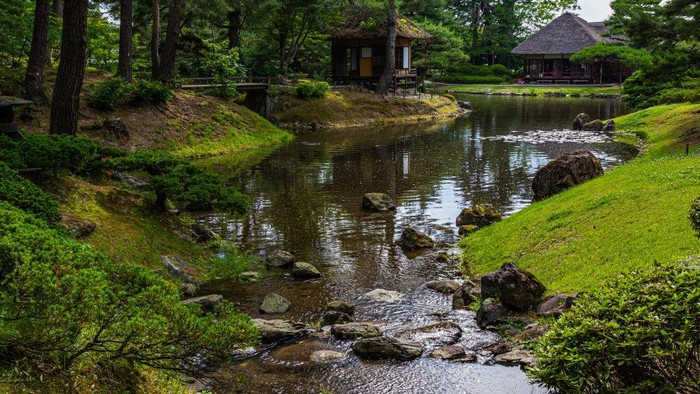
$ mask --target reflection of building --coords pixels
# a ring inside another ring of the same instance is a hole
[[[376,83],[384,70],[386,53],[387,30],[387,22],[380,16],[374,16],[367,10],[361,10],[348,18],[346,24],[332,33],[331,53],[332,77],[334,82],[343,83]],[[414,39],[426,39],[431,36],[405,17],[397,15],[397,32],[395,58],[396,75],[405,78],[412,77],[415,82],[415,70],[413,69],[411,44]]]
[[[584,48],[600,43],[621,43],[625,41],[624,37],[618,36],[605,36],[609,29],[601,22],[588,22],[574,14],[567,12],[555,19],[540,30],[529,37],[514,49],[512,53],[524,56],[526,81],[541,83],[593,83],[602,82],[606,83],[619,82],[620,74],[619,65],[607,63],[597,63],[586,65],[569,61],[570,56]]]

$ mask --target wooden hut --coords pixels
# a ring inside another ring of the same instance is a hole
[[[605,83],[620,82],[620,74],[615,65],[605,63],[591,64],[586,65],[569,61],[569,57],[584,48],[600,43],[621,43],[625,41],[625,37],[617,36],[607,36],[608,28],[601,22],[590,23],[572,13],[567,12],[557,18],[529,37],[514,49],[512,53],[524,56],[524,70],[526,82],[541,83]]]
[[[334,83],[344,84],[351,83],[372,84],[378,81],[384,70],[386,53],[386,44],[388,31],[386,19],[373,15],[370,10],[360,10],[347,19],[345,24],[331,33],[331,51],[332,79]],[[398,80],[405,81],[412,81],[415,86],[416,73],[412,66],[412,52],[411,45],[413,40],[428,39],[430,35],[404,16],[397,15],[397,33],[395,57],[391,60],[395,62],[395,84]]]

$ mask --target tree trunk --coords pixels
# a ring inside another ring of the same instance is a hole
[[[47,105],[48,99],[43,89],[43,77],[44,67],[49,61],[48,33],[49,21],[49,0],[37,0],[36,5],[34,19],[34,25],[31,46],[24,83],[25,91],[25,97],[39,105]]]
[[[158,0],[152,0],[152,24],[151,47],[151,60],[152,80],[159,80],[159,69],[160,65],[159,56],[159,47],[160,25],[160,11],[159,4]]]
[[[229,24],[228,29],[229,49],[236,48],[240,46],[241,17],[241,10],[236,9],[228,13]]]
[[[171,0],[165,41],[160,62],[159,80],[166,84],[171,84],[175,76],[175,64],[177,44],[179,38],[181,25],[183,20],[183,6],[184,0]]]
[[[67,134],[76,135],[78,126],[78,116],[80,97],[86,62],[86,41],[88,0],[72,0],[65,5],[64,12],[64,19],[61,43],[61,60],[59,64],[57,76],[52,99],[51,114],[49,132],[53,134]]]
[[[132,42],[133,32],[133,4],[132,0],[120,0],[120,34],[119,49],[118,72],[118,76],[130,83],[132,82],[132,58],[133,46]]]
[[[287,34],[280,34],[279,39],[279,74],[285,77],[287,76],[288,66],[286,59],[287,59],[286,54],[286,46]]]
[[[52,12],[57,16],[62,18],[63,16],[63,2],[60,0],[54,0],[52,4]]]
[[[387,38],[386,46],[385,63],[383,73],[377,84],[376,94],[378,95],[387,96],[389,88],[389,86],[393,79],[395,71],[395,50],[397,34],[396,0],[390,0],[389,5],[389,10]]]

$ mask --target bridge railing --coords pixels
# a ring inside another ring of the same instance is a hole
[[[248,85],[267,85],[268,89],[271,85],[272,81],[270,77],[258,77],[246,75],[242,76],[236,76],[228,78],[226,83],[216,83],[214,77],[203,77],[181,78],[177,87],[184,89],[194,89],[201,88],[220,87],[230,85],[236,86],[245,84]]]

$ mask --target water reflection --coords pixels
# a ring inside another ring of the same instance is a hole
[[[449,308],[449,300],[441,296],[433,302],[418,302],[415,296],[428,297],[420,288],[427,280],[452,277],[456,265],[437,262],[433,254],[407,255],[393,243],[405,227],[415,227],[449,243],[455,232],[454,220],[462,208],[478,203],[492,204],[508,214],[523,208],[532,200],[531,182],[536,170],[560,154],[579,149],[590,149],[609,168],[624,159],[618,148],[605,137],[597,134],[578,135],[573,139],[563,136],[576,114],[586,112],[594,118],[609,118],[624,113],[620,102],[605,100],[474,96],[468,98],[478,110],[470,116],[440,125],[416,125],[327,131],[303,134],[293,143],[241,172],[227,172],[230,181],[252,197],[250,213],[242,219],[223,214],[212,214],[200,218],[225,238],[234,240],[248,250],[262,254],[276,248],[282,248],[295,254],[299,260],[316,264],[323,275],[318,281],[299,281],[286,276],[284,270],[270,271],[263,283],[235,286],[222,283],[204,290],[223,294],[253,316],[260,316],[257,307],[267,292],[273,290],[291,301],[294,306],[282,317],[310,321],[318,320],[324,303],[335,297],[358,303],[358,316],[369,319],[383,318],[401,321],[419,321],[433,308]],[[269,377],[270,354],[248,363],[245,370],[252,382],[266,373],[264,381],[250,386],[265,391],[291,380],[304,389],[317,388],[318,381],[335,382],[338,392],[386,392],[385,373],[396,373],[397,392],[486,392],[507,380],[512,383],[513,392],[530,392],[523,374],[512,369],[478,366],[469,367],[426,359],[394,369],[391,363],[381,363],[368,371],[366,364],[355,359],[342,369],[308,369],[306,378],[294,370],[277,366]],[[376,305],[363,304],[359,295],[377,287],[406,292],[412,301],[391,305],[379,317]],[[361,210],[361,196],[368,192],[383,192],[393,197],[399,206],[395,214],[369,214]],[[412,391],[425,380],[434,380],[442,389]],[[463,326],[474,339],[482,335],[476,329]],[[226,168],[211,161],[212,168]]]

